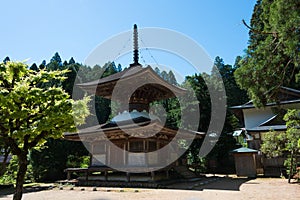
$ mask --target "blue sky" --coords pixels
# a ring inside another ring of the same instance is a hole
[[[233,64],[236,56],[242,55],[247,46],[248,36],[248,30],[242,23],[242,19],[250,21],[254,5],[256,0],[228,0],[224,1],[216,0],[180,1],[144,1],[140,0],[124,1],[109,0],[105,1],[99,0],[46,0],[40,1],[36,0],[20,1],[12,0],[1,2],[0,22],[1,26],[0,37],[0,59],[3,60],[7,55],[13,60],[24,60],[30,57],[29,64],[35,62],[39,64],[45,59],[48,62],[55,52],[59,52],[63,60],[69,60],[71,56],[78,62],[83,63],[85,59],[95,47],[109,38],[121,32],[131,30],[134,23],[137,23],[139,27],[158,27],[170,29],[183,33],[193,39],[204,48],[213,59],[217,56],[222,57],[227,64]]]

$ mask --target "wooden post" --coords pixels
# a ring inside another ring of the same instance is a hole
[[[126,141],[123,145],[123,163],[126,167],[127,162],[126,159],[127,161],[126,156]]]
[[[89,176],[88,168],[85,172],[86,180],[87,186],[88,184],[88,174]]]
[[[293,172],[293,166],[294,162],[293,153],[293,149],[291,152],[291,158],[290,156],[291,161],[290,162],[289,172],[288,179],[288,183],[292,182],[291,181],[292,176]]]
[[[169,169],[167,169],[166,172],[166,178],[169,179]]]
[[[105,145],[106,149],[106,161],[105,165],[108,166],[110,163],[110,152],[111,154],[110,150],[110,146],[106,141]]]
[[[108,179],[108,174],[107,170],[104,171],[104,176],[106,182]]]
[[[130,182],[130,173],[128,172],[126,172],[126,176],[127,182]]]
[[[89,166],[92,166],[93,162],[92,164],[93,160],[94,149],[94,145],[95,144],[91,143],[91,148],[90,159]]]
[[[145,154],[145,165],[148,166],[149,166],[149,158],[148,160],[149,153],[148,155],[149,151],[149,141],[146,139],[144,140],[145,144],[146,147],[144,152]]]
[[[156,141],[156,150],[160,149],[159,148],[159,139],[157,136]],[[157,154],[157,164],[160,163],[161,163],[161,156]]]
[[[71,173],[68,169],[67,171],[67,180],[70,180],[71,178]]]
[[[154,181],[155,181],[155,172],[153,171],[151,171],[151,180]]]

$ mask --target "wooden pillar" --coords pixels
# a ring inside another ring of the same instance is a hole
[[[125,156],[126,162],[126,166],[128,166],[129,162],[129,157],[128,159],[129,153],[128,153],[130,150],[130,143],[128,137],[127,139],[127,147],[126,151],[127,149],[126,154],[126,158]]]
[[[130,173],[128,172],[126,172],[126,176],[127,182],[130,182]]]
[[[67,171],[67,180],[70,180],[71,178],[71,172],[69,171]]]
[[[105,145],[106,155],[106,160],[105,163],[106,161],[105,165],[108,166],[110,163],[110,146],[106,141]]]
[[[106,182],[108,179],[108,174],[107,170],[104,171],[104,176]]]
[[[159,148],[159,139],[157,136],[156,141],[156,150],[160,149]],[[161,156],[157,154],[157,163],[161,163]]]
[[[90,155],[90,159],[89,166],[92,166],[93,162],[92,164],[93,160],[94,149],[94,145],[95,144],[91,143],[91,153],[88,155]]]
[[[149,149],[149,142],[146,138],[144,141],[145,143],[145,147],[146,145],[145,149],[144,154],[145,152],[145,165],[148,166],[149,166],[149,158],[148,160],[149,153],[148,155]]]
[[[126,154],[127,150],[126,152],[126,141],[123,145],[123,163],[125,167],[127,163],[127,161],[126,156],[127,158]]]
[[[166,172],[166,178],[169,179],[169,169],[167,169]]]
[[[86,180],[87,185],[88,183],[88,177],[89,175],[88,168],[85,172]]]
[[[151,171],[151,180],[154,181],[155,181],[155,172],[153,171]]]

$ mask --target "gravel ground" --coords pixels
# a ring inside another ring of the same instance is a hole
[[[251,180],[247,179],[227,177],[220,177],[218,178],[208,178],[202,181],[181,183],[171,185],[170,188],[177,188],[175,189],[141,189],[127,188],[123,189],[119,188],[96,188],[97,191],[93,191],[94,187],[74,187],[72,191],[69,186],[64,187],[62,191],[58,188],[36,192],[29,192],[24,194],[23,199],[26,200],[63,200],[67,199],[76,200],[146,200],[191,200],[247,200],[251,199],[256,200],[293,200],[300,199],[300,184],[288,184],[287,180],[272,178],[259,178]],[[0,200],[8,200],[12,199],[12,195],[0,195]]]

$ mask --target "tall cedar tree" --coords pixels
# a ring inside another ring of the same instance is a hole
[[[253,99],[256,106],[263,106],[266,102],[277,101],[278,93],[281,86],[299,87],[296,81],[299,76],[300,50],[300,1],[290,0],[258,0],[255,6],[250,24],[249,43],[245,57],[240,62],[241,67],[235,71],[235,77],[241,88],[247,90],[250,98]]]

